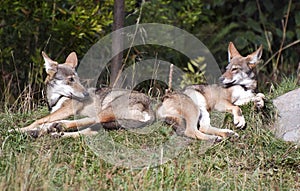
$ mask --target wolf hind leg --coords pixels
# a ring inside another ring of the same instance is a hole
[[[212,140],[217,141],[217,142],[222,140],[222,138],[218,136],[205,134],[201,132],[197,129],[198,117],[199,119],[200,112],[192,102],[190,99],[183,99],[187,97],[181,97],[182,105],[178,104],[177,100],[175,99],[176,97],[173,99],[168,99],[164,101],[162,105],[158,108],[157,113],[158,118],[163,120],[167,122],[169,124],[173,125],[173,128],[176,128],[176,132],[178,135],[182,135],[182,134],[190,138],[202,140]],[[188,110],[183,107],[183,105],[189,105],[191,106]],[[185,102],[182,101],[187,101]]]
[[[146,106],[141,103],[139,103],[131,106],[129,106],[128,111],[124,111],[124,119],[134,120],[139,121],[144,123],[148,123],[153,122],[155,118],[155,114],[154,113],[150,107],[151,106]]]
[[[186,122],[182,117],[176,116],[166,116],[164,120],[167,124],[171,126],[176,133],[177,135],[182,136],[186,134],[184,134],[185,130]]]
[[[218,142],[222,141],[222,137],[221,137],[216,134],[207,134],[206,132],[202,132],[197,129],[198,117],[194,117],[190,118],[191,117],[187,116],[186,125],[185,135],[192,138],[202,140],[212,140],[216,142]]]
[[[239,135],[233,131],[229,129],[222,129],[211,126],[209,113],[208,112],[206,109],[202,109],[200,110],[201,114],[199,118],[199,122],[200,128],[199,130],[204,133],[215,135],[223,137],[239,137]]]
[[[205,134],[194,128],[188,128],[191,126],[187,126],[187,122],[183,117],[177,116],[168,116],[163,120],[168,124],[172,126],[172,127],[175,131],[177,135],[181,136],[185,135],[184,136],[195,139],[204,140],[214,140],[217,142],[221,141],[222,139],[222,138],[217,136]],[[195,125],[197,124],[196,122]]]
[[[208,134],[220,136],[225,138],[228,137],[233,137],[238,138],[239,136],[238,134],[233,131],[229,129],[222,129],[211,126],[202,126],[201,128],[200,126],[200,131],[204,133],[207,133]]]
[[[203,140],[212,140],[216,142],[219,142],[223,140],[222,137],[219,136],[206,134],[201,132],[202,131],[196,130],[192,130],[194,131],[188,130],[185,131],[185,136],[196,139]]]
[[[104,124],[104,127],[108,127],[108,129],[124,128],[127,129],[143,127],[147,125],[152,123],[155,119],[154,111],[150,108],[149,104],[148,106],[141,103],[135,103],[130,105],[128,104],[121,104],[120,100],[117,101],[110,106],[101,111],[98,115],[98,116],[100,123]],[[111,126],[111,124],[115,124],[115,127]]]
[[[186,123],[186,121],[178,111],[177,108],[169,107],[169,104],[174,102],[167,102],[170,100],[166,100],[168,101],[164,103],[157,109],[157,118],[163,121],[167,124],[171,126],[176,133],[177,135],[181,136],[185,135]],[[174,106],[174,104],[171,105]]]

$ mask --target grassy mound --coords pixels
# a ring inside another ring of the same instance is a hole
[[[251,104],[242,107],[247,123],[247,128],[243,130],[235,130],[241,135],[239,139],[232,140],[228,139],[216,144],[195,140],[179,139],[180,141],[174,141],[166,146],[173,148],[172,153],[165,153],[163,149],[167,151],[168,147],[160,147],[176,137],[170,127],[157,123],[148,128],[149,132],[145,133],[121,130],[117,131],[101,131],[106,139],[86,137],[62,139],[55,139],[49,136],[45,136],[38,139],[34,139],[24,134],[16,133],[9,133],[8,129],[21,127],[46,114],[46,106],[31,113],[26,114],[5,112],[0,113],[0,141],[1,145],[0,152],[0,190],[300,190],[300,153],[299,146],[276,139],[271,129],[275,116],[275,112],[271,101],[267,101],[266,108],[257,112]],[[150,166],[145,165],[138,168],[132,168],[117,164],[112,160],[117,157],[113,154],[123,154],[124,160],[129,160],[133,163],[137,162],[135,156],[147,161],[147,152],[141,154],[133,153],[137,150],[152,152],[146,148],[161,148],[161,155],[171,154],[160,165]],[[296,87],[293,82],[287,80],[271,91],[268,98],[270,100],[276,96]],[[225,128],[234,129],[231,116],[227,114],[221,124]],[[120,150],[104,145],[108,142],[112,142],[119,146]],[[108,158],[103,157],[101,152],[119,151],[111,152]],[[185,144],[180,149],[176,150],[177,144]],[[95,143],[94,147],[90,147],[91,139]]]

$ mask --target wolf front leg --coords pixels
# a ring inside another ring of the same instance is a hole
[[[76,129],[80,132],[80,128],[83,127],[95,124],[97,122],[96,119],[86,117],[88,118],[84,118],[76,120],[61,120],[49,123],[44,124],[36,128],[29,130],[27,130],[32,137],[37,138],[47,134],[50,134],[63,135],[65,131]]]
[[[71,100],[69,101],[67,101],[61,108],[50,114],[42,118],[37,120],[30,125],[26,127],[19,129],[20,132],[26,132],[32,130],[41,125],[47,123],[49,123],[60,120],[65,119],[75,114],[79,110],[83,107],[83,104],[80,102],[76,104],[76,107],[73,107]]]
[[[234,120],[234,124],[237,128],[241,128],[241,129],[245,127],[246,123],[244,116],[243,117],[241,109],[237,106],[236,106],[234,107],[233,107],[232,111],[231,109],[233,116]]]
[[[257,93],[255,96],[256,97],[253,97],[251,101],[253,101],[257,109],[260,109],[264,107],[264,103],[265,95],[261,93]]]
[[[245,119],[242,113],[242,110],[237,106],[232,104],[231,102],[227,101],[226,102],[222,102],[221,106],[218,106],[216,109],[219,111],[224,111],[228,112],[232,114],[234,119],[234,124],[237,128],[241,128],[245,127],[246,124]]]
[[[89,136],[94,135],[96,135],[99,131],[100,130],[93,127],[89,127],[85,128],[81,130],[81,129],[77,131],[71,132],[66,132],[60,133],[62,132],[56,132],[50,133],[52,137],[57,138],[66,138],[70,137],[75,138],[82,136],[83,135]]]

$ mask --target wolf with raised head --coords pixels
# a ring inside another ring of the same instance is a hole
[[[257,84],[255,77],[254,69],[259,62],[262,54],[262,45],[254,52],[245,57],[241,56],[231,41],[228,48],[228,58],[229,63],[226,70],[220,78],[220,84],[206,85],[192,85],[188,86],[181,92],[173,92],[166,94],[161,105],[157,111],[158,117],[173,125],[174,129],[179,133],[192,138],[203,140],[211,140],[220,141],[225,137],[238,137],[238,134],[229,129],[222,129],[211,126],[209,111],[214,110],[225,112],[230,112],[233,116],[234,124],[239,128],[243,128],[246,124],[245,119],[239,106],[253,101],[258,108],[262,108],[264,105],[264,95],[261,93],[256,94],[255,92]]]
[[[63,64],[59,64],[51,59],[43,52],[42,53],[45,63],[45,67],[47,75],[46,82],[46,95],[51,113],[44,117],[35,121],[29,126],[19,129],[22,132],[28,132],[35,137],[38,137],[45,134],[52,134],[62,136],[77,136],[81,134],[91,135],[97,132],[90,128],[89,127],[95,124],[102,124],[105,128],[114,129],[119,127],[128,128],[133,128],[143,126],[153,122],[155,118],[155,114],[150,105],[150,98],[144,94],[139,92],[121,89],[103,88],[95,90],[94,88],[86,89],[81,83],[75,69],[78,61],[76,53],[72,52]],[[73,116],[82,116],[82,118],[71,120],[67,118]],[[70,130],[75,132],[66,133]]]

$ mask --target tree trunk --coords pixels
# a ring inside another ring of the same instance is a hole
[[[123,44],[123,39],[121,35],[122,34],[116,33],[112,36],[112,54],[118,53],[117,54],[112,60],[111,63],[110,86],[112,87],[117,79],[119,72],[122,66],[123,50],[122,52]],[[115,0],[114,3],[114,16],[113,31],[123,28],[124,24],[124,14],[125,0]]]

